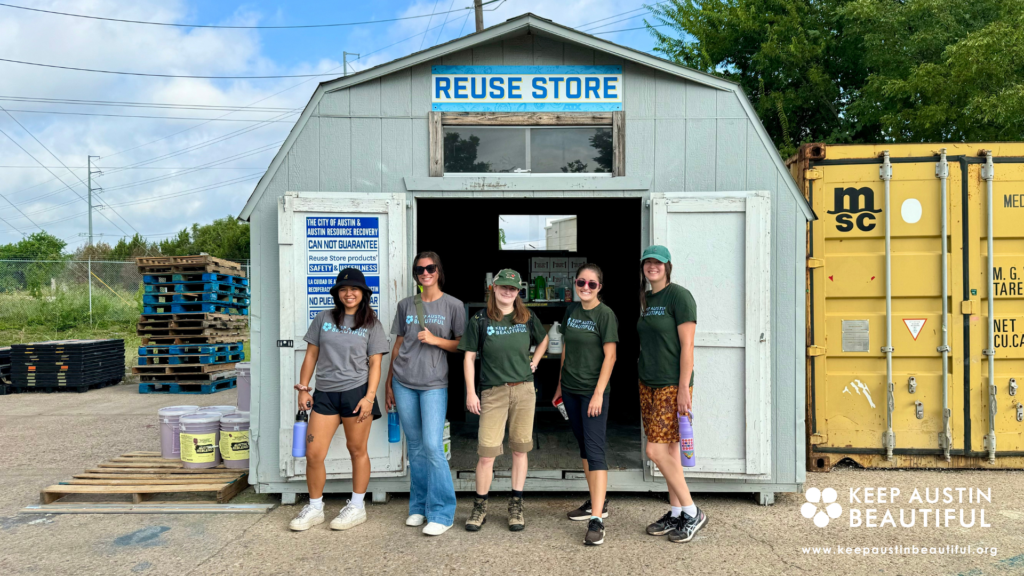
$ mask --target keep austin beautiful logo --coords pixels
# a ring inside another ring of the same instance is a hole
[[[924,488],[923,492],[916,487],[905,501],[906,507],[864,508],[858,505],[899,505],[904,503],[902,491],[896,487],[849,488],[849,502],[846,510],[850,528],[880,528],[885,526],[907,528],[918,526],[926,528],[955,528],[992,527],[985,519],[985,508],[979,507],[984,503],[991,503],[991,488],[984,490],[968,487]],[[806,501],[799,510],[803,517],[812,520],[816,527],[823,528],[843,515],[845,509],[838,502],[838,492],[832,488],[819,489],[811,486],[805,493]],[[949,505],[956,505],[959,507],[944,507]]]

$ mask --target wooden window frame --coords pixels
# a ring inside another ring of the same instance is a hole
[[[429,152],[429,177],[444,177],[443,143],[445,126],[611,126],[613,133],[613,160],[612,177],[625,176],[625,111],[613,112],[582,112],[522,113],[494,112],[479,113],[475,112],[428,112]]]

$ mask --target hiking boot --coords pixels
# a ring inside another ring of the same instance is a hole
[[[648,534],[656,536],[664,535],[678,527],[681,521],[681,517],[671,517],[671,511],[664,514],[660,519],[648,526],[646,530]]]
[[[692,517],[683,512],[681,516],[682,520],[677,527],[668,533],[668,540],[675,543],[682,543],[689,542],[693,538],[697,531],[704,527],[707,523],[707,516],[698,506],[696,515]]]
[[[588,546],[597,546],[603,544],[604,541],[605,531],[604,525],[602,521],[596,518],[591,518],[589,523],[587,532],[585,536],[584,544]]]
[[[568,519],[575,521],[585,521],[590,519],[592,515],[592,504],[590,499],[587,499],[579,508],[568,513]],[[603,518],[608,518],[608,503],[606,498],[601,516]]]
[[[477,496],[474,501],[473,508],[469,518],[466,522],[465,527],[466,531],[479,531],[484,523],[486,522],[487,510],[487,499]]]
[[[508,505],[508,523],[510,531],[522,531],[525,527],[525,522],[523,510],[523,499],[520,497],[510,497]]]

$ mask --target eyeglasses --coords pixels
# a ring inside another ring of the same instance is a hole
[[[413,270],[415,275],[418,276],[424,274],[424,272],[431,274],[434,274],[437,270],[437,264],[431,264],[426,266],[414,266]]]
[[[600,285],[598,282],[585,280],[585,279],[580,278],[576,280],[576,287],[583,288],[588,286],[592,290],[596,290]]]

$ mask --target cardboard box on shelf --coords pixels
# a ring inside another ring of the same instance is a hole
[[[529,264],[531,278],[540,275],[545,275],[551,271],[551,258],[545,257],[534,257],[530,259],[530,266]]]
[[[568,269],[569,274],[574,276],[579,267],[587,263],[589,261],[583,256],[569,256]]]
[[[550,261],[550,269],[552,273],[567,273],[569,266],[569,259],[566,257],[554,257],[549,259]]]

